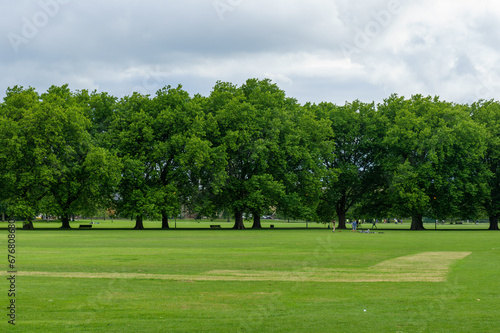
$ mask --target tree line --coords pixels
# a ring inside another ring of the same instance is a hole
[[[346,228],[346,217],[349,213],[368,217],[399,216],[412,217],[411,230],[423,229],[423,217],[475,219],[485,215],[489,216],[490,229],[497,230],[500,211],[500,102],[481,100],[471,104],[457,104],[434,97],[417,95],[407,98],[393,94],[379,104],[354,101],[339,105],[325,102],[300,104],[269,80],[250,79],[240,86],[218,81],[208,96],[190,95],[181,87],[166,86],[153,96],[136,93],[120,98],[101,92],[84,90],[72,92],[67,85],[51,87],[41,95],[33,89],[17,86],[8,89],[0,110],[0,202],[3,213],[25,218],[31,228],[34,215],[45,214],[61,217],[62,228],[70,228],[70,216],[92,214],[101,209],[112,209],[120,216],[136,219],[135,229],[143,229],[144,218],[162,218],[162,228],[169,229],[169,217],[177,215],[183,208],[202,216],[215,216],[224,211],[231,212],[235,219],[234,229],[244,229],[243,216],[252,214],[254,228],[260,228],[260,217],[272,210],[285,217],[321,221],[337,220],[339,228]]]

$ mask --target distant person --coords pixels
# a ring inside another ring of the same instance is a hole
[[[357,221],[355,220],[353,220],[352,225],[352,231],[355,232],[356,232],[357,228]]]
[[[335,232],[335,224],[336,224],[334,219],[332,222],[332,232]]]
[[[372,222],[372,229],[375,228],[379,229],[378,228],[377,226],[378,220],[378,219],[374,219]]]

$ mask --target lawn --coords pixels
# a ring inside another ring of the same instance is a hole
[[[178,222],[178,230],[136,230],[111,229],[118,222],[103,221],[90,230],[57,230],[48,228],[31,231],[18,230],[16,234],[16,327],[7,324],[9,280],[0,283],[4,313],[0,331],[27,332],[333,332],[497,332],[500,322],[497,312],[500,301],[499,277],[500,251],[499,233],[476,229],[484,226],[438,226],[438,231],[414,232],[394,227],[372,234],[356,233],[346,230],[334,233],[315,224],[306,229],[242,230],[214,230],[200,229],[211,222]],[[7,258],[7,230],[1,230],[0,242]],[[8,269],[5,259],[5,277]]]

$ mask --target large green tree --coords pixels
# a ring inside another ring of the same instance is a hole
[[[110,200],[119,177],[120,164],[117,158],[104,149],[95,147],[87,130],[90,123],[68,87],[65,85],[60,87],[53,86],[45,93],[40,96],[32,89],[25,90],[19,87],[9,90],[2,109],[5,116],[11,119],[15,128],[10,138],[13,143],[11,147],[20,147],[10,153],[11,160],[16,162],[9,168],[8,178],[13,186],[12,206],[16,215],[30,217],[41,212],[61,216],[62,228],[70,228],[69,217],[90,206],[105,204]]]
[[[46,165],[50,172],[51,180],[48,184],[44,202],[48,204],[46,208],[56,215],[61,217],[62,223],[62,228],[70,228],[70,217],[90,207],[103,208],[111,204],[111,200],[119,180],[121,167],[119,159],[105,149],[94,145],[89,132],[90,122],[67,85],[59,87],[53,86],[45,93],[41,95],[41,101],[30,131],[46,138],[37,142],[37,154],[45,159],[41,165]]]
[[[254,81],[249,81],[251,87],[238,87],[230,83],[218,82],[211,93],[207,112],[215,117],[218,126],[217,131],[212,134],[213,145],[222,149],[226,158],[226,180],[224,185],[218,193],[212,199],[215,207],[232,211],[235,218],[234,229],[244,229],[243,218],[245,213],[252,213],[255,220],[255,227],[259,227],[261,210],[276,205],[277,199],[283,191],[283,185],[270,174],[268,161],[272,150],[278,149],[276,136],[279,132],[275,118],[275,113],[279,111],[285,96],[281,91],[267,82],[261,83]],[[266,89],[269,98],[260,101],[260,107],[246,100],[251,96],[256,102],[262,97],[257,91],[253,92],[253,82],[261,85],[258,89]]]
[[[309,173],[312,164],[318,162],[311,157],[314,151],[308,141],[308,137],[316,137],[323,133],[323,128],[315,123],[308,122],[309,128],[301,127],[312,113],[303,111],[295,100],[286,97],[284,92],[269,80],[249,79],[240,88],[230,83],[218,82],[211,94],[207,111],[215,116],[218,127],[211,140],[216,147],[220,147],[224,150],[227,163],[225,184],[212,199],[216,207],[233,211],[235,218],[234,229],[244,229],[243,219],[244,213],[252,214],[254,220],[253,228],[261,228],[260,219],[262,214],[271,208],[296,213],[308,203],[318,197],[319,186],[310,187],[316,176]]]
[[[378,111],[390,121],[383,142],[388,146],[384,166],[391,175],[389,189],[384,194],[392,204],[394,212],[402,216],[412,216],[411,230],[424,229],[422,217],[426,216],[441,219],[451,216],[460,216],[471,213],[470,205],[462,205],[465,200],[476,197],[481,185],[475,182],[474,176],[478,162],[484,151],[484,139],[480,127],[473,123],[468,112],[463,106],[441,101],[437,98],[414,95],[409,100],[393,95],[378,106]]]
[[[368,198],[373,199],[373,193],[379,193],[384,187],[385,181],[381,158],[383,152],[381,143],[384,131],[384,124],[379,118],[373,103],[368,104],[357,101],[341,106],[337,106],[330,103],[321,103],[316,107],[318,114],[330,121],[334,136],[335,145],[333,153],[325,156],[323,163],[330,172],[323,180],[323,190],[320,208],[321,214],[325,219],[332,216],[334,211],[338,219],[338,228],[346,229],[346,214],[354,205],[359,204]]]
[[[296,105],[287,112],[288,121],[284,122],[284,126],[280,140],[280,148],[279,153],[281,157],[274,169],[278,171],[278,177],[284,181],[285,193],[278,206],[278,211],[287,218],[296,218],[308,220],[316,220],[320,199],[323,193],[323,187],[325,179],[335,179],[336,171],[327,168],[324,161],[334,155],[334,145],[332,131],[329,120],[321,117],[311,108],[307,106],[298,107]]]
[[[168,217],[180,213],[180,204],[188,208],[192,199],[200,189],[200,179],[204,170],[220,170],[221,166],[213,165],[218,159],[206,135],[210,129],[212,120],[206,118],[203,109],[204,99],[199,96],[191,97],[179,86],[175,88],[167,87],[158,91],[152,102],[155,119],[154,128],[157,140],[154,145],[151,157],[157,171],[155,188],[157,195],[160,200],[159,205],[162,218],[162,228],[169,228]],[[211,182],[216,182],[215,178],[210,178]]]
[[[158,91],[154,98],[136,93],[131,96],[124,97],[118,104],[116,117],[112,125],[113,147],[124,160],[124,171],[120,186],[119,207],[122,213],[136,218],[136,229],[144,229],[143,222],[144,217],[162,216],[162,228],[169,228],[168,217],[180,212],[181,204],[189,201],[199,186],[199,176],[201,168],[210,164],[212,156],[210,142],[205,139],[205,114],[197,97],[192,99],[180,86],[173,88],[169,86]]]

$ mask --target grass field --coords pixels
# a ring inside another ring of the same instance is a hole
[[[0,287],[3,313],[0,331],[27,332],[324,332],[499,332],[498,308],[500,301],[500,233],[478,229],[488,227],[479,225],[438,226],[439,231],[430,230],[422,232],[407,231],[408,224],[401,227],[380,225],[380,232],[371,234],[355,233],[345,230],[334,233],[316,224],[309,224],[309,229],[235,230],[204,230],[211,222],[194,222],[178,221],[178,230],[124,230],[120,228],[133,226],[133,222],[102,221],[91,230],[53,230],[58,224],[38,222],[34,231],[16,230],[16,323],[14,327],[7,323],[9,281],[3,278]],[[7,229],[0,234],[0,243],[5,253],[5,274],[7,278]],[[153,229],[155,221],[145,224]],[[282,225],[275,221],[276,228]]]

